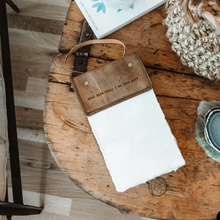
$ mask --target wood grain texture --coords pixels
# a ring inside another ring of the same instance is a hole
[[[165,35],[166,29],[161,23],[163,19],[164,5],[107,37],[121,40],[127,46],[127,53],[138,51],[151,77],[158,100],[174,135],[176,139],[187,165],[177,171],[162,176],[166,181],[167,191],[160,197],[154,196],[149,192],[148,183],[140,185],[123,193],[118,193],[115,189],[95,139],[91,133],[87,133],[75,128],[74,124],[82,125],[89,128],[89,124],[83,112],[75,93],[69,92],[70,80],[69,82],[70,73],[64,70],[62,65],[65,54],[70,48],[78,43],[83,17],[74,2],[70,6],[59,48],[60,53],[54,59],[51,69],[44,115],[44,128],[49,142],[49,146],[54,157],[59,166],[70,176],[75,183],[87,192],[100,200],[124,210],[152,218],[167,219],[214,219],[219,211],[219,192],[220,165],[206,155],[197,143],[194,136],[195,124],[197,116],[196,111],[201,100],[220,100],[220,82],[212,82],[197,76],[189,68],[185,68],[177,57],[171,50],[170,45]],[[114,45],[94,45],[91,50],[89,61],[88,70],[94,69],[111,61],[120,58],[122,54],[122,47]],[[74,57],[72,55],[67,65],[71,68]]]
[[[22,11],[18,14],[11,10],[12,9],[7,6],[9,27],[11,56],[17,119],[20,155],[23,189],[34,192],[69,198],[73,200],[70,217],[45,212],[40,215],[30,216],[13,216],[13,219],[17,219],[58,220],[62,219],[73,220],[117,220],[121,219],[126,220],[139,220],[143,219],[139,216],[122,212],[115,208],[104,203],[89,195],[73,183],[66,174],[61,171],[52,157],[47,145],[44,132],[42,128],[43,109],[46,93],[48,77],[53,56],[57,53],[60,36],[70,2],[70,0],[13,0]],[[9,186],[11,186],[10,178],[9,165],[8,168]]]
[[[13,45],[16,44],[22,47],[24,46],[28,46],[32,48],[41,48],[49,49],[53,51],[57,49],[58,42],[61,36],[48,33],[36,32],[32,31],[28,31],[17,29],[9,29],[9,36],[13,36],[13,40],[10,43],[10,44],[13,49]]]
[[[72,199],[44,194],[23,190],[23,192],[24,204],[28,204],[32,206],[39,207],[43,206],[45,208],[41,211],[44,213],[50,213],[57,214],[62,216],[69,217],[72,203]],[[13,201],[12,187],[11,189],[9,186],[8,191],[8,195],[9,201]]]
[[[86,193],[72,182],[60,169],[57,165],[52,156],[50,152],[46,143],[43,144],[38,140],[32,137],[23,137],[19,136],[19,143],[22,177],[23,189],[28,191],[32,191],[43,194],[47,194],[72,199],[72,204],[70,216],[63,216],[52,213],[43,212],[41,215],[31,216],[14,216],[13,219],[44,220],[49,220],[47,219],[56,220],[64,219],[67,220],[77,220],[81,219],[90,220],[101,220],[105,219],[110,220],[117,220],[121,219],[126,220],[141,220],[142,218],[138,216],[124,212],[122,213],[117,209],[97,200],[97,199],[91,196]],[[9,185],[11,184],[10,179],[10,173],[8,173],[9,177]],[[35,134],[39,134],[39,131],[35,130]],[[24,134],[28,135],[28,131]],[[8,169],[11,167],[9,165]]]
[[[38,129],[43,128],[43,111],[41,110],[34,109],[30,108],[20,107],[21,106],[17,106],[15,107],[16,115],[16,122],[18,127],[22,127],[34,129]]]
[[[56,0],[54,5],[52,1],[39,1],[35,0],[31,1],[23,0],[22,0],[15,1],[15,5],[16,3],[20,10],[20,11],[19,15],[31,17],[35,17],[47,19],[51,19],[60,21],[64,21],[66,16],[67,6],[69,1],[62,1],[62,3],[57,1]],[[17,15],[17,13],[12,10],[8,5],[7,7],[7,11],[9,14],[13,14]]]
[[[145,65],[149,67],[168,70],[178,72],[191,74],[194,72],[189,68],[184,67],[181,63],[175,53],[170,50],[170,45],[167,38],[165,37],[166,31],[166,27],[162,25],[163,20],[165,17],[164,9],[164,5],[151,12],[146,16],[142,17],[123,28],[106,37],[110,39],[117,39],[122,41],[126,46],[128,55],[134,51],[138,51],[143,60]],[[69,9],[69,11],[66,20],[61,42],[60,41],[59,50],[61,52],[65,52],[69,51],[72,47],[78,43],[79,38],[82,25],[83,15],[79,12],[77,7],[74,1]],[[90,55],[94,57],[97,57],[110,60],[120,58],[122,50],[120,46],[109,44],[107,45],[103,45],[99,47],[92,47]]]
[[[61,35],[64,22],[65,21],[57,21],[57,20],[34,17],[31,17],[18,14],[8,14],[7,18],[8,20],[8,24],[9,28],[16,28],[24,30],[39,32],[54,34]]]

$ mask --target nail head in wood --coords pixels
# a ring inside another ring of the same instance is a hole
[[[165,179],[161,177],[158,177],[148,182],[149,186],[148,185],[150,193],[154,196],[162,196],[167,190],[166,181]]]

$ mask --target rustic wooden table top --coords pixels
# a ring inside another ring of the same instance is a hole
[[[118,193],[115,189],[95,139],[92,133],[83,132],[75,128],[75,124],[79,124],[89,128],[89,124],[76,97],[75,93],[69,91],[70,85],[70,73],[63,68],[63,61],[66,54],[72,47],[78,44],[84,18],[75,3],[71,2],[59,47],[59,52],[54,59],[52,64],[48,87],[48,91],[44,114],[45,131],[52,154],[59,165],[77,185],[95,197],[118,208],[139,214],[150,218],[171,219],[214,219],[220,210],[220,164],[209,158],[198,144],[194,135],[197,116],[197,108],[201,100],[220,100],[220,82],[213,82],[195,75],[192,70],[183,66],[175,53],[171,51],[171,46],[165,35],[167,28],[161,24],[165,16],[164,5],[160,7],[107,37],[120,40],[127,46],[127,54],[138,51],[152,80],[156,95],[185,160],[187,165],[177,171],[162,176],[155,181],[130,189],[123,193]],[[88,70],[96,68],[122,56],[122,49],[120,45],[92,45],[88,65]],[[72,55],[67,64],[68,68],[73,68],[74,55]]]

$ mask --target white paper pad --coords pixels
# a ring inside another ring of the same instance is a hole
[[[130,188],[146,182],[160,175],[176,170],[186,164],[178,147],[175,139],[166,120],[155,95],[153,89],[121,103],[88,117],[93,132],[100,148],[117,191],[122,192]]]

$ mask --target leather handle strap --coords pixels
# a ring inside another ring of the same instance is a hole
[[[121,41],[114,39],[100,39],[102,40],[94,39],[96,40],[92,40],[86,41],[77,45],[70,50],[67,54],[64,60],[64,66],[65,70],[67,70],[73,72],[74,72],[74,70],[73,70],[66,68],[66,62],[70,54],[71,54],[75,51],[84,46],[90,45],[93,44],[110,43],[119,44],[123,46],[124,48],[123,57],[125,56],[126,52],[126,46]],[[80,72],[78,71],[76,71],[76,72]]]

